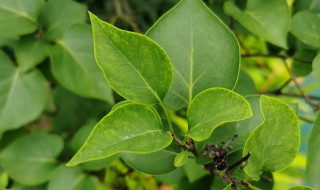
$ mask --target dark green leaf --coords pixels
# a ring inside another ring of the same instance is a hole
[[[159,19],[155,25],[146,34],[158,43],[168,54],[173,64],[174,76],[174,81],[170,90],[165,99],[165,104],[170,108],[177,110],[187,106],[196,95],[206,89],[213,87],[223,87],[231,89],[235,86],[239,69],[239,47],[237,41],[233,35],[228,29],[208,8],[201,0],[183,0]]]
[[[196,164],[195,160],[191,159],[189,159],[185,165],[184,164],[183,168],[187,176],[189,182],[192,183],[193,183],[206,175],[210,174],[200,165]]]
[[[73,166],[83,162],[104,158],[111,156],[118,153],[124,152],[144,154],[155,152],[164,148],[170,145],[172,138],[170,134],[163,132],[160,117],[153,108],[146,105],[134,104],[125,104],[112,111],[97,124],[85,143],[75,156],[72,159],[68,164],[69,166]]]
[[[41,184],[47,181],[52,177],[55,172],[57,161],[55,158],[59,155],[62,150],[63,146],[63,142],[62,138],[56,135],[49,134],[43,133],[35,133],[23,136],[18,139],[11,144],[5,149],[1,153],[1,158],[2,164],[6,171],[8,172],[9,176],[19,183],[27,185],[36,185]]]
[[[196,141],[202,141],[207,139],[211,134],[215,128],[224,123],[242,120],[248,118],[252,116],[252,112],[249,104],[246,99],[234,92],[230,90],[221,88],[212,88],[207,90],[206,90],[196,96],[191,103],[188,109],[188,118],[189,130],[187,135]]]
[[[163,50],[158,45],[148,38],[146,36],[121,30],[107,23],[100,20],[92,14],[90,14],[93,30],[95,46],[95,56],[98,63],[112,87],[116,91],[122,96],[130,100],[145,103],[155,103],[162,102],[163,99],[170,87],[172,82],[172,70],[169,58]]]
[[[52,71],[54,75],[62,85],[71,91],[81,96],[95,98],[106,101],[111,104],[113,103],[113,99],[111,89],[107,83],[101,71],[96,64],[94,58],[93,48],[92,33],[90,27],[86,25],[82,25],[78,24],[73,26],[69,29],[61,40],[57,40],[57,45],[49,49],[52,65]]]
[[[236,85],[234,89],[235,92],[243,96],[251,95],[256,93],[257,92],[254,81],[253,80],[244,70],[240,70],[240,72],[238,80]]]
[[[312,67],[316,77],[317,77],[318,81],[320,81],[320,52],[314,59],[312,65]]]

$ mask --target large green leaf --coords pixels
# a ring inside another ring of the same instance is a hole
[[[248,161],[248,165],[244,168],[246,173],[255,180],[259,180],[261,171],[276,171],[286,168],[293,160],[298,152],[300,140],[300,130],[297,116],[290,106],[276,99],[262,95],[260,99],[262,113],[265,121],[258,127],[253,132],[248,139],[244,147],[243,155],[247,155],[250,151],[251,155]]]
[[[158,20],[158,22],[147,32],[147,36],[156,41],[168,54],[173,64],[174,76],[174,81],[170,90],[165,99],[165,104],[170,108],[177,110],[187,106],[196,95],[206,89],[213,87],[223,87],[231,89],[235,86],[239,70],[239,47],[237,41],[233,35],[228,29],[206,6],[201,0],[183,0]]]
[[[11,38],[14,36],[18,36],[31,33],[37,30],[38,24],[37,17],[41,9],[44,4],[44,0],[0,0],[0,36],[4,37],[7,36]]]
[[[32,133],[34,134],[26,135],[21,137],[15,141],[2,151],[0,156],[3,166],[8,173],[11,178],[18,182],[22,184],[29,185],[36,185],[41,184],[49,180],[55,172],[56,167],[58,163],[55,158],[59,155],[63,148],[63,139],[59,136],[50,134],[42,133]]]
[[[320,52],[314,59],[312,65],[312,67],[316,77],[317,77],[318,81],[320,81]]]
[[[61,166],[56,173],[49,182],[47,190],[92,190],[97,189],[97,186],[99,182],[97,178],[93,176],[89,176],[84,173],[83,172],[79,167],[69,168],[70,167]]]
[[[111,156],[118,153],[125,152],[143,154],[155,152],[169,146],[172,140],[172,136],[162,130],[162,124],[159,116],[153,108],[147,105],[135,104],[125,104],[112,111],[97,124],[85,143],[75,156],[71,160],[68,164],[70,167],[86,161],[100,159]]]
[[[117,28],[107,23],[100,20],[92,14],[90,14],[92,24],[95,47],[95,56],[98,63],[113,89],[126,98],[130,100],[145,103],[153,103],[162,102],[163,99],[170,87],[172,82],[172,70],[169,58],[163,50],[158,45],[148,38],[140,34],[124,31]]]
[[[122,159],[131,167],[141,172],[154,175],[159,175],[168,173],[176,169],[173,163],[177,153],[167,150],[164,149],[153,153],[147,154],[140,154],[126,153],[122,153]]]
[[[19,67],[15,67],[14,65],[6,54],[0,51],[0,119],[0,134],[7,130],[14,129],[19,127],[37,118],[43,110],[47,102],[48,96],[48,85],[44,77],[41,72],[35,69],[27,73],[23,73]]]
[[[48,44],[45,42],[41,40],[37,39],[33,36],[27,36],[19,40],[15,53],[19,67],[22,71],[28,71],[28,70],[33,68],[44,60],[47,56],[47,50]]]
[[[305,44],[306,44],[313,47],[320,48],[320,17],[310,11],[301,11],[294,15],[294,16],[292,20],[290,28],[290,32],[298,39]]]
[[[312,131],[310,136],[309,138],[307,158],[307,164],[306,169],[307,179],[311,185],[319,189],[320,187],[319,174],[320,176],[320,161],[319,163],[320,157],[320,151],[319,147],[320,141],[320,112],[316,115],[316,119],[313,125]]]
[[[227,14],[233,17],[243,25],[247,30],[273,44],[283,48],[287,48],[286,38],[290,19],[289,9],[286,0],[267,0],[269,1],[261,0],[248,0],[245,10],[242,10],[234,5],[231,1],[227,1],[224,6],[224,9]]]
[[[202,141],[207,139],[211,134],[215,128],[224,123],[242,120],[248,118],[252,116],[252,112],[249,104],[246,99],[234,92],[230,90],[221,88],[211,88],[197,95],[191,103],[188,109],[188,118],[189,130],[187,135],[196,141]]]
[[[71,26],[77,23],[85,23],[87,16],[87,11],[86,13],[87,8],[83,5],[71,0],[52,0],[47,2],[40,14],[39,19],[45,30],[45,38],[49,40],[55,40],[61,38],[64,34],[69,28]]]
[[[68,89],[73,92],[81,96],[95,98],[103,100],[108,102],[112,104],[113,100],[111,89],[104,78],[103,74],[99,68],[96,64],[94,58],[92,34],[91,30],[89,26],[85,25],[78,24],[73,26],[69,29],[61,40],[57,40],[57,44],[49,49],[52,65],[52,71],[54,75],[61,84]]]

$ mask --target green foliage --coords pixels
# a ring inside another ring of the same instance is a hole
[[[148,1],[144,0],[99,0],[91,1],[69,0],[0,0],[0,189],[25,190],[55,189],[82,190],[110,190],[114,189],[147,190],[165,188],[181,190],[252,189],[276,190],[289,189],[319,189],[319,129],[320,89],[319,24],[320,0],[249,0],[245,1],[215,0]],[[301,186],[308,183],[311,187]]]

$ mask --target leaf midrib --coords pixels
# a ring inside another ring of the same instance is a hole
[[[26,14],[22,14],[19,12],[9,8],[10,7],[1,6],[0,9],[2,9],[8,12],[10,12],[25,18],[28,20],[29,20],[35,24],[37,24],[37,20],[30,16],[31,15]]]

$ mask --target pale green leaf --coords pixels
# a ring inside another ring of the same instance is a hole
[[[54,40],[59,39],[64,36],[64,34],[69,28],[71,26],[77,23],[85,23],[87,16],[87,8],[83,5],[74,1],[70,0],[52,0],[47,2],[41,12],[39,17],[40,21],[43,26],[45,30],[45,38],[49,40]]]
[[[69,166],[73,166],[83,162],[105,158],[121,152],[144,154],[155,152],[169,146],[172,140],[172,136],[162,130],[162,124],[159,116],[153,108],[147,105],[133,104],[125,104],[112,111],[97,124],[85,143],[75,156],[71,160],[68,164]]]
[[[38,24],[37,18],[39,14],[40,10],[44,4],[44,0],[0,0],[0,36],[18,36],[31,33],[37,30]]]
[[[73,92],[81,96],[100,99],[106,101],[111,104],[113,103],[112,91],[104,77],[101,71],[97,65],[94,59],[94,50],[93,46],[92,33],[90,27],[86,25],[77,24],[73,26],[69,29],[61,40],[57,40],[57,45],[49,48],[49,52],[52,64],[51,68],[54,75],[57,79],[64,87]]]
[[[57,171],[56,173],[49,182],[47,190],[92,190],[97,189],[98,184],[99,182],[97,178],[93,176],[89,176],[84,173],[83,172],[79,167],[74,167],[72,168],[64,166],[61,166]]]
[[[320,48],[320,17],[310,11],[301,11],[294,15],[292,19],[290,28],[290,32],[299,40],[305,44],[306,44],[313,47]]]
[[[246,155],[251,152],[247,165],[244,169],[247,174],[255,180],[259,180],[261,171],[276,171],[281,170],[288,166],[294,159],[298,152],[300,140],[300,130],[297,116],[290,106],[274,98],[265,96],[261,96],[260,100],[262,113],[265,121],[258,127],[253,132],[248,139],[244,147],[243,155]]]
[[[207,90],[206,90],[196,96],[191,103],[188,109],[188,118],[189,130],[187,136],[191,138],[196,141],[202,141],[207,139],[211,134],[215,128],[224,123],[243,120],[252,116],[252,112],[249,104],[246,99],[234,92],[230,90],[222,88],[212,88]]]
[[[298,186],[294,187],[287,190],[317,190],[315,189],[310,187],[304,186]]]
[[[17,182],[27,185],[36,185],[41,184],[47,181],[52,177],[55,172],[56,167],[58,163],[55,158],[59,155],[63,148],[63,139],[59,136],[50,134],[42,133],[32,133],[34,134],[26,135],[21,137],[16,140],[2,151],[0,156],[2,163],[2,165],[8,173],[11,178],[12,178]]]
[[[188,156],[189,154],[187,150],[182,150],[181,152],[177,154],[174,160],[174,166],[176,167],[180,167],[184,165],[188,160]]]
[[[234,5],[231,1],[227,1],[224,6],[224,9],[227,14],[233,17],[242,25],[248,30],[254,34],[260,37],[273,44],[283,48],[287,48],[286,38],[289,25],[290,17],[289,8],[286,0],[267,0],[269,1],[261,0],[248,0],[244,11]]]
[[[27,36],[19,40],[15,53],[19,67],[22,71],[27,71],[35,67],[44,60],[47,56],[47,50],[48,44],[45,42],[39,39],[37,39],[33,36]]]
[[[228,29],[208,8],[201,0],[182,0],[181,2],[161,17],[147,33],[147,35],[161,46],[168,54],[173,64],[174,76],[174,81],[170,90],[164,101],[169,108],[176,110],[187,106],[196,95],[206,89],[213,87],[222,87],[232,89],[235,85],[239,70],[239,47],[236,39]]]
[[[122,158],[125,162],[127,164],[131,167],[138,171],[149,174],[155,175],[159,175],[168,173],[176,169],[174,166],[174,160],[177,154],[177,153],[167,150],[164,149],[153,153],[145,154],[144,154],[122,153]]]
[[[43,110],[47,102],[48,98],[48,85],[45,78],[39,70],[35,69],[27,73],[23,73],[19,67],[15,67],[14,65],[6,54],[0,51],[0,119],[0,134],[7,130],[14,129],[20,127],[25,124],[37,118]]]
[[[320,161],[319,163],[320,157],[320,151],[319,147],[320,143],[320,112],[316,115],[316,119],[313,125],[311,133],[309,138],[308,145],[307,160],[306,173],[307,179],[311,185],[317,188],[318,190],[320,187],[320,183],[319,179],[320,173]]]
[[[312,63],[312,67],[316,77],[318,80],[319,82],[320,80],[320,52],[314,59]]]
[[[130,100],[145,103],[155,103],[162,102],[163,99],[170,87],[172,82],[172,70],[169,58],[163,50],[155,43],[144,35],[121,30],[107,23],[100,20],[92,14],[90,14],[92,24],[95,47],[95,56],[98,63],[112,87],[116,91],[122,96]]]

